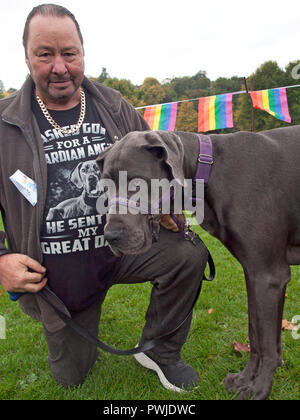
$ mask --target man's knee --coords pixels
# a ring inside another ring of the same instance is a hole
[[[208,251],[204,243],[197,237],[194,244],[188,240],[181,240],[176,242],[172,248],[171,252],[174,260],[179,262],[187,267],[190,267],[191,270],[195,270],[195,272],[204,272],[208,257]]]

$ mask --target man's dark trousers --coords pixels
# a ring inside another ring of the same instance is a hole
[[[140,341],[142,343],[174,329],[185,319],[191,308],[202,280],[207,258],[207,251],[203,243],[199,239],[196,246],[182,237],[181,233],[175,233],[161,228],[158,242],[154,243],[150,250],[143,254],[135,256],[125,256],[121,257],[112,282],[109,287],[115,284],[132,284],[150,281],[153,286],[149,305],[146,315],[146,323]],[[68,326],[57,332],[51,333],[44,328],[49,354],[48,358],[51,371],[55,379],[63,386],[76,386],[83,382],[84,378],[96,361],[98,354],[97,348],[87,342]],[[192,316],[189,317],[174,335],[148,353],[155,361],[165,364],[173,364],[181,358],[181,349],[186,341],[190,327]],[[82,312],[75,315],[73,319],[92,334],[97,337],[101,311],[101,304],[104,300],[107,290],[98,302]]]

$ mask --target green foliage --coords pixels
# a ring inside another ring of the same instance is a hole
[[[137,96],[138,91],[136,87],[128,80],[124,79],[111,78],[107,78],[103,83],[103,85],[110,87],[120,92],[122,96],[134,106],[138,106],[139,102]]]
[[[192,76],[176,77],[165,80],[161,83],[153,77],[147,77],[141,86],[134,86],[129,80],[110,78],[106,68],[102,68],[100,76],[94,79],[119,91],[132,105],[137,107],[185,100],[225,93],[236,92],[246,89],[243,77],[234,76],[230,78],[220,77],[213,82],[208,78],[206,72],[201,70]],[[247,80],[248,90],[259,90],[294,85],[298,83],[300,78],[300,67],[294,68],[300,61],[290,62],[285,69],[281,69],[275,61],[267,61],[258,68]],[[255,120],[255,131],[259,131],[289,125],[260,110],[253,110],[251,98],[248,94],[233,95],[234,129],[220,130],[216,132],[223,132],[252,129],[252,113]],[[191,131],[197,131],[198,100],[187,102],[179,103],[177,118],[176,130]],[[287,89],[289,108],[292,119],[292,124],[300,124],[300,89]],[[138,110],[143,115],[144,109]]]
[[[176,125],[175,130],[180,131],[197,132],[198,128],[198,115],[194,108],[193,102],[184,102],[180,104],[179,103],[179,107],[177,115]]]
[[[218,78],[216,81],[212,82],[210,95],[214,95],[218,94],[236,92],[245,89],[244,80],[243,78],[235,76],[234,76],[230,78],[230,79],[222,77]]]
[[[163,88],[167,91],[170,101],[176,101],[186,99],[195,98],[207,95],[209,90],[211,86],[211,81],[207,77],[205,71],[198,71],[194,76],[190,77],[187,76],[179,78],[177,77],[173,79],[167,81],[163,84]]]
[[[102,69],[102,73],[100,75],[97,80],[99,83],[103,83],[104,81],[110,77],[108,73],[106,68],[103,67]]]
[[[157,79],[150,77],[149,77],[144,80],[143,86],[142,84],[139,94],[139,98],[142,104],[159,104],[165,102],[166,98],[165,90],[157,80]]]
[[[3,82],[0,80],[0,99],[3,98],[4,94],[3,96],[4,91],[5,91]]]
[[[258,68],[247,80],[249,90],[260,90],[286,86],[290,86],[300,83],[292,77],[292,70],[298,62],[292,62],[287,66],[285,70],[280,69],[276,62],[268,61]],[[252,103],[250,95],[239,95],[238,98],[235,119],[238,126],[241,130],[251,130],[252,110]],[[254,109],[255,131],[260,131],[280,127],[288,126],[289,124],[274,118],[274,117],[263,111]],[[289,109],[292,120],[292,124],[300,124],[300,88],[287,89],[287,96],[289,105]]]

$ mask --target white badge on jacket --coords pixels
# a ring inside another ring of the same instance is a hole
[[[23,173],[22,171],[18,170],[11,176],[10,175],[10,179],[16,187],[26,199],[30,202],[32,206],[35,206],[37,202],[37,187],[35,181],[34,181]]]

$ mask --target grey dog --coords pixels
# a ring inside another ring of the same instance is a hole
[[[211,135],[214,161],[205,195],[203,228],[221,241],[241,264],[244,271],[248,295],[249,333],[251,352],[247,365],[241,373],[229,374],[225,379],[224,383],[227,389],[239,393],[239,399],[265,399],[269,396],[276,368],[282,365],[281,334],[281,324],[286,286],[290,279],[290,265],[300,265],[300,125],[257,133],[241,132],[230,134]],[[117,180],[118,171],[128,171],[128,178],[139,177],[148,181],[152,178],[191,179],[195,176],[199,151],[198,135],[182,132],[172,133],[160,131],[154,132],[131,132],[99,156],[98,163],[103,177]],[[135,215],[108,214],[105,232],[112,248],[119,254],[141,253],[150,248],[152,242],[149,216],[141,214]]]

